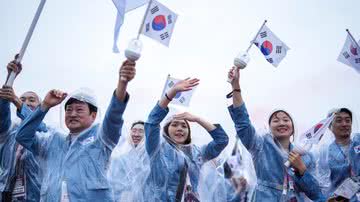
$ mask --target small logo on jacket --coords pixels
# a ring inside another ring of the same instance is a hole
[[[82,146],[83,145],[86,145],[91,143],[94,142],[95,139],[93,135],[92,137],[90,137],[80,142]]]

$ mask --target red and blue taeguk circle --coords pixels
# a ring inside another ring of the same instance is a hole
[[[351,53],[355,56],[359,55],[358,54],[358,52],[357,48],[356,48],[352,45],[351,44],[350,49]]]
[[[314,129],[314,133],[316,133],[323,125],[324,124],[320,123],[316,125]]]
[[[273,46],[271,42],[266,40],[266,41],[263,42],[260,49],[261,51],[265,56],[270,55],[273,49]]]
[[[153,30],[158,31],[159,31],[163,30],[166,26],[166,19],[164,15],[159,15],[155,17],[152,22],[152,26]]]

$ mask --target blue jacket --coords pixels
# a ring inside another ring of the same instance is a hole
[[[287,156],[282,154],[282,152],[274,141],[274,140],[271,134],[267,134],[263,136],[258,135],[251,123],[249,117],[245,104],[240,106],[235,108],[232,105],[228,108],[232,119],[235,124],[235,128],[238,136],[247,150],[251,153],[256,171],[257,179],[257,185],[255,189],[255,201],[280,201],[282,195],[285,172],[293,179],[295,186],[295,193],[299,201],[303,201],[303,199],[299,192],[304,192],[311,200],[324,200],[317,182],[313,176],[308,171],[314,166],[312,158],[310,155],[301,156],[304,162],[308,169],[307,169],[302,177],[296,175],[289,168],[285,168],[284,164],[287,160]]]
[[[44,111],[39,107],[30,117],[23,121],[16,136],[17,141],[39,158],[42,166],[43,179],[41,189],[41,197],[40,201],[47,201],[56,202],[60,201],[62,190],[62,185],[64,181],[67,186],[67,191],[71,202],[90,201],[113,201],[112,191],[106,176],[111,153],[120,138],[123,122],[122,115],[126,107],[129,96],[127,95],[125,102],[121,102],[113,95],[112,99],[101,125],[96,124],[87,129],[79,134],[75,141],[70,146],[70,136],[51,130],[46,138],[42,138],[36,135],[35,130],[48,112]]]
[[[16,144],[15,135],[18,128],[15,126],[11,128],[11,120],[10,103],[6,100],[0,99],[0,165],[0,200],[1,202],[2,192],[5,191],[10,191],[10,182],[13,177],[15,177],[15,168],[16,148]],[[35,202],[39,201],[40,195],[41,180],[39,174],[39,165],[37,160],[32,153],[25,149],[24,153],[23,153],[21,158],[24,166],[24,170],[27,186],[26,193],[27,197],[26,201],[31,202]],[[16,111],[19,118],[23,119],[29,116],[32,112],[26,105],[22,105],[20,111]],[[37,130],[38,133],[47,132],[47,128],[45,124],[41,123]]]
[[[146,188],[148,192],[147,196],[151,196],[154,197],[146,201],[175,201],[176,192],[179,184],[181,171],[185,165],[185,161],[188,166],[188,173],[192,187],[194,192],[197,192],[198,180],[199,180],[200,168],[202,167],[203,163],[218,156],[228,143],[228,137],[220,125],[216,125],[216,129],[209,132],[214,140],[201,149],[191,144],[180,149],[166,141],[161,142],[160,129],[160,122],[164,119],[168,112],[168,108],[164,109],[157,104],[151,112],[145,125],[146,146],[146,150],[149,155],[151,171],[148,180],[148,185]]]
[[[359,177],[360,175],[360,134],[355,134],[353,138],[349,147],[349,152],[348,156],[349,160],[346,159],[343,153],[338,145],[334,142],[329,146],[328,151],[328,164],[330,171],[330,175],[331,187],[329,191],[334,192],[336,189],[343,181],[351,176],[351,170],[353,173],[353,175]],[[357,201],[355,195],[350,201]]]

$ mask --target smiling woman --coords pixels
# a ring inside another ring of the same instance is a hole
[[[304,192],[311,200],[323,200],[324,196],[321,193],[318,183],[309,171],[315,166],[311,156],[308,154],[301,156],[296,152],[291,150],[294,148],[290,141],[290,137],[294,134],[294,126],[292,118],[286,110],[277,110],[272,113],[268,121],[271,132],[264,135],[258,135],[251,123],[245,104],[241,95],[240,84],[239,80],[240,76],[240,72],[238,68],[237,71],[230,70],[228,77],[232,80],[231,84],[233,89],[233,105],[228,108],[236,129],[237,135],[243,144],[252,155],[257,177],[257,185],[255,189],[255,201],[304,201],[303,196],[299,193]],[[285,167],[284,162],[290,160],[291,168]]]
[[[199,79],[185,79],[175,84],[155,106],[151,112],[145,125],[146,145],[146,150],[150,158],[150,172],[145,189],[146,201],[168,201],[172,202],[177,201],[201,201],[198,190],[200,171],[205,162],[212,160],[218,156],[228,144],[228,137],[220,125],[216,124],[212,124],[201,118],[187,112],[175,115],[168,118],[163,128],[163,133],[164,141],[160,141],[160,125],[169,111],[167,106],[178,93],[189,90],[198,85]],[[206,130],[214,140],[201,148],[198,147],[192,143],[191,131],[189,122],[193,122],[198,124]]]

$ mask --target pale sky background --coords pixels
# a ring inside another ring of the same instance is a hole
[[[265,127],[269,113],[275,108],[283,108],[293,114],[299,134],[324,117],[331,108],[343,106],[348,107],[357,115],[360,111],[360,75],[354,69],[336,61],[347,36],[345,29],[349,28],[355,38],[360,40],[359,12],[360,0],[242,0],[162,0],[161,2],[179,15],[170,44],[169,48],[141,35],[144,47],[141,58],[137,64],[137,76],[129,85],[130,100],[124,115],[126,127],[134,120],[145,119],[152,108],[160,97],[167,74],[181,79],[189,76],[201,78],[200,85],[196,90],[188,110],[207,119],[212,122],[221,123],[233,141],[235,134],[232,122],[226,108],[227,104],[225,96],[230,90],[230,86],[226,81],[227,72],[239,51],[245,50],[265,19],[269,20],[267,26],[291,48],[279,67],[275,68],[265,60],[260,51],[254,46],[250,51],[251,60],[247,68],[241,72],[241,83],[242,93],[253,121],[258,129]],[[116,14],[116,10],[111,0],[48,0],[23,60],[23,71],[15,82],[14,87],[18,95],[27,90],[36,91],[42,98],[51,89],[56,88],[71,92],[81,87],[91,88],[98,95],[101,111],[105,111],[117,83],[119,66],[124,59],[123,53],[117,54],[112,53],[113,28]],[[38,5],[40,0],[0,0],[0,7],[0,63],[4,66],[0,70],[0,82],[4,83],[6,76],[6,65],[20,49],[28,28]],[[130,40],[136,36],[146,7],[142,7],[127,14],[119,37],[119,48],[123,51]],[[203,144],[211,139],[204,131],[194,128],[193,137],[198,144]],[[58,124],[60,118],[58,109],[52,109],[47,118],[49,123]]]

